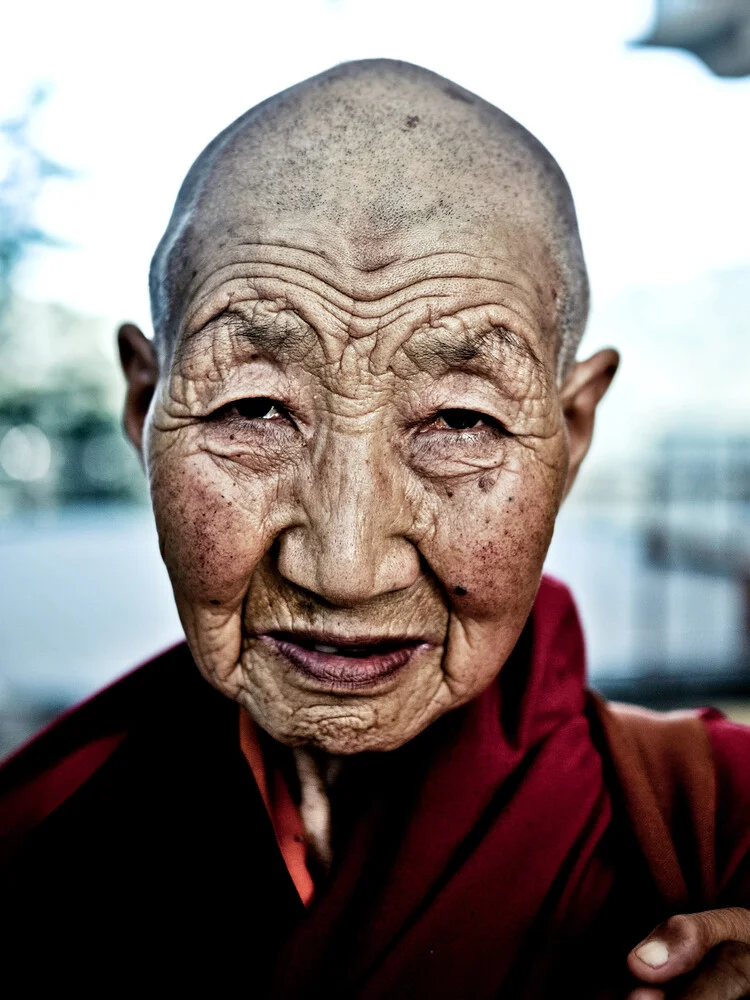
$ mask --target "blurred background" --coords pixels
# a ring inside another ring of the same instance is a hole
[[[622,351],[622,368],[602,410],[592,454],[560,518],[547,569],[573,586],[584,619],[593,684],[609,694],[662,707],[712,702],[750,719],[750,565],[750,0],[462,0],[461,4],[430,0],[214,0],[208,5],[133,0],[119,7],[80,0],[34,0],[5,9],[0,77],[0,755],[8,752],[54,715],[182,635],[155,539],[141,471],[119,428],[123,390],[113,350],[116,325],[126,318],[149,330],[146,272],[183,175],[208,140],[250,105],[346,58],[389,56],[423,64],[496,103],[535,133],[560,161],[575,194],[593,289],[592,317],[582,353],[610,344]]]

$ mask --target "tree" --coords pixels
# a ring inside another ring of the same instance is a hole
[[[41,229],[35,218],[38,197],[49,179],[74,177],[74,172],[51,159],[35,145],[32,134],[36,115],[49,96],[49,89],[39,85],[32,93],[21,115],[0,124],[0,346],[4,360],[0,368],[0,511],[59,504],[141,499],[143,488],[137,465],[124,441],[111,391],[111,374],[97,349],[99,320],[47,302],[26,302],[13,292],[18,270],[30,251],[37,246],[65,246],[59,239]]]
[[[34,118],[49,96],[49,88],[40,84],[32,92],[23,111],[18,117],[0,123],[0,339],[8,335],[5,321],[10,301],[13,281],[17,271],[30,249],[39,245],[60,245],[60,241],[38,227],[35,221],[36,202],[45,182],[52,178],[72,178],[74,172],[51,159],[34,144],[31,134]]]

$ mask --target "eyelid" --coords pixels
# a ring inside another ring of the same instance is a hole
[[[229,401],[218,406],[207,414],[207,419],[215,419],[227,414],[234,408],[241,406],[242,403],[257,402],[263,400],[267,400],[270,405],[277,409],[280,415],[292,419],[289,408],[279,400],[272,396],[260,395],[245,395]]]
[[[444,413],[449,413],[453,412],[470,414],[474,414],[488,425],[491,426],[504,434],[511,435],[504,421],[483,409],[470,406],[443,406],[434,412],[431,421],[435,421]],[[453,428],[457,432],[474,430],[476,428]]]

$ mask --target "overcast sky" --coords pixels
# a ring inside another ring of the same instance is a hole
[[[36,133],[46,152],[79,172],[78,180],[50,183],[40,205],[41,224],[72,245],[71,249],[40,252],[26,270],[22,288],[33,297],[58,301],[111,318],[129,317],[148,326],[146,275],[149,256],[167,220],[179,182],[196,154],[216,132],[254,103],[341,60],[388,55],[420,63],[449,77],[502,107],[533,131],[561,161],[576,197],[596,300],[603,302],[624,288],[687,281],[707,271],[750,262],[750,200],[747,196],[747,124],[750,119],[750,80],[720,81],[691,56],[665,50],[635,50],[626,43],[644,33],[652,19],[652,0],[460,0],[279,0],[241,3],[216,0],[204,4],[132,0],[120,6],[85,0],[32,0],[5,10],[3,56],[0,66],[0,117],[18,111],[35,82],[48,82],[54,89]]]

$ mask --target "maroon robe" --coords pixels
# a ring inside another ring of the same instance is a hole
[[[431,1000],[613,995],[626,984],[625,958],[630,948],[668,914],[618,802],[618,788],[586,697],[582,637],[573,602],[563,585],[544,580],[528,624],[497,680],[472,703],[444,716],[402,749],[354,758],[332,793],[335,867],[305,912],[281,856],[266,809],[238,744],[236,707],[202,680],[184,644],[140,668],[71,713],[10,760],[0,774],[0,826],[4,858],[0,872],[2,974],[5,982],[22,979],[29,996],[42,987],[71,985],[79,994],[208,987],[214,997],[239,987],[249,997],[427,998]],[[709,712],[704,717],[717,765],[717,896],[706,900],[698,883],[689,887],[691,908],[750,903],[750,731]],[[272,746],[281,766],[289,769],[288,750]]]

